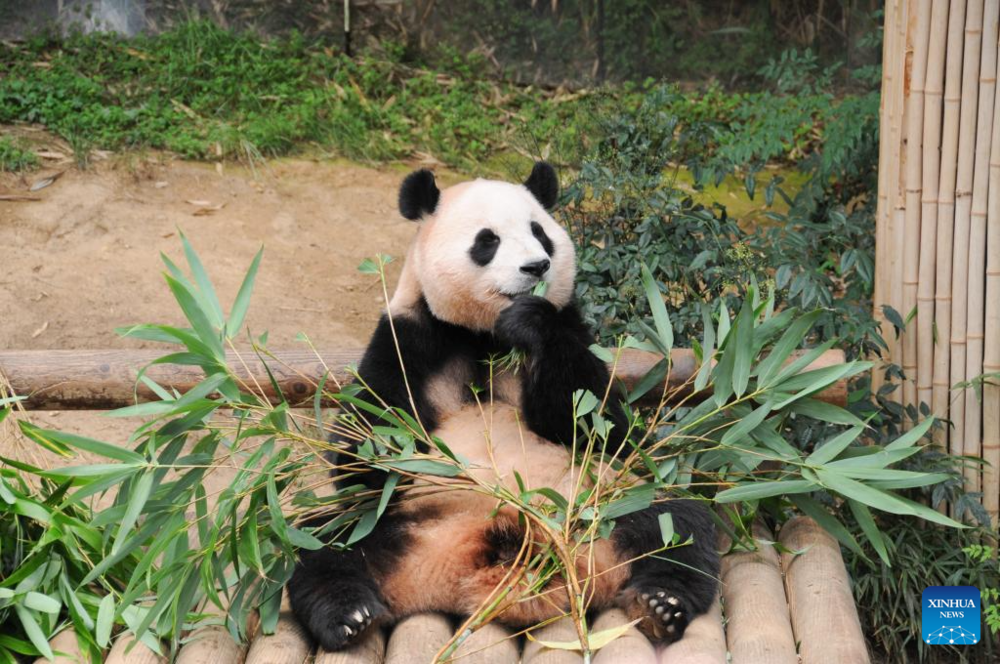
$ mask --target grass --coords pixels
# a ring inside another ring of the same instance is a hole
[[[651,86],[635,85],[597,90],[549,91],[487,79],[483,63],[456,57],[437,61],[436,70],[403,59],[404,50],[391,45],[355,59],[298,36],[265,40],[256,35],[233,33],[207,22],[188,22],[160,35],[127,39],[114,35],[37,36],[21,46],[0,45],[0,66],[8,72],[0,81],[0,123],[41,123],[73,145],[114,150],[142,147],[169,150],[189,159],[253,159],[308,152],[368,161],[389,161],[416,157],[444,163],[470,173],[505,172],[509,163],[544,156],[564,165],[576,165],[590,146],[597,120],[611,110],[638,106]],[[827,95],[730,94],[716,87],[704,91],[675,94],[664,110],[704,127],[704,152],[726,160],[794,161],[821,145],[823,127],[836,106]],[[747,142],[746,135],[767,128],[768,142]]]
[[[39,166],[39,158],[31,151],[21,146],[20,142],[10,137],[0,137],[0,172],[17,172],[33,170]]]

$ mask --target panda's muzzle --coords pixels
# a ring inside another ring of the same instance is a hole
[[[540,278],[547,272],[551,265],[550,259],[543,259],[524,264],[520,268],[521,272],[535,277]]]

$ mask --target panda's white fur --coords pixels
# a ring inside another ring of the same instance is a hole
[[[400,209],[405,217],[420,222],[396,289],[358,370],[374,395],[372,402],[410,411],[428,430],[469,462],[469,474],[488,486],[502,485],[519,493],[515,470],[529,489],[550,488],[569,498],[590,483],[573,461],[572,393],[584,388],[602,397],[610,384],[607,369],[588,349],[592,339],[573,303],[575,254],[570,236],[549,214],[557,193],[555,173],[540,162],[524,185],[478,179],[439,191],[430,172],[419,171],[406,178],[400,193]],[[345,646],[370,624],[425,611],[468,614],[483,606],[511,576],[510,561],[522,546],[536,547],[546,539],[536,531],[531,544],[517,511],[454,480],[440,479],[435,490],[409,488],[406,500],[390,506],[370,535],[349,550],[328,548],[303,553],[289,586],[292,608],[308,630],[328,650]],[[711,523],[703,507],[690,501],[672,500],[617,519],[612,536],[577,548],[577,574],[586,581],[591,608],[618,606],[624,608],[650,637],[673,641],[681,635],[689,619],[708,609],[715,592],[718,563]],[[515,590],[501,607],[500,622],[522,627],[564,614],[569,604],[562,580],[554,579],[541,595],[527,597]],[[657,516],[668,511],[680,536],[693,538],[694,545],[652,557],[645,555],[662,547]],[[613,424],[611,447],[623,446],[629,424],[612,390],[605,415]],[[518,372],[492,370],[487,360],[513,348],[524,350],[525,360]],[[543,299],[530,294],[541,279],[549,285]],[[361,481],[384,478],[382,473],[366,473]],[[480,246],[485,232],[490,247]],[[404,381],[399,356],[407,373]]]

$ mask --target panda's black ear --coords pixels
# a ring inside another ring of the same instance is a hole
[[[438,205],[440,193],[435,183],[434,173],[427,169],[422,169],[412,173],[405,178],[400,188],[398,203],[400,213],[404,218],[415,221],[426,215],[432,214]]]
[[[524,185],[547,211],[553,209],[558,199],[559,187],[558,177],[552,165],[544,161],[538,161],[534,165],[530,175]]]

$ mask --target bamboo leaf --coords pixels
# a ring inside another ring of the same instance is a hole
[[[800,346],[820,315],[821,311],[812,311],[798,318],[788,327],[772,348],[770,352],[764,360],[757,365],[756,372],[760,386],[767,387],[794,350]]]
[[[96,623],[95,638],[98,646],[102,648],[107,647],[114,621],[115,611],[114,595],[109,594],[104,596],[99,604]]]
[[[200,259],[183,232],[178,231],[188,263],[197,285],[202,307],[210,317],[213,324],[220,329],[223,325],[223,316],[221,307],[213,286]]]
[[[885,450],[892,451],[909,447],[915,444],[925,436],[935,422],[935,418],[931,416],[927,418],[923,421],[886,446]]]
[[[828,463],[834,459],[855,440],[859,437],[861,433],[864,429],[863,425],[858,425],[841,433],[816,447],[812,454],[806,459],[806,463],[812,466],[819,466]]]
[[[638,619],[634,621],[596,632],[588,633],[587,638],[589,651],[596,651],[624,635],[630,629],[640,621]],[[569,641],[552,641],[535,639],[529,631],[526,635],[529,640],[535,641],[544,647],[557,650],[580,651],[582,650],[579,638]]]
[[[15,604],[14,608],[24,630],[25,634],[38,651],[49,660],[54,660],[54,655],[42,630],[33,614],[23,605]]]
[[[868,507],[858,501],[852,500],[848,500],[849,505],[856,519],[869,541],[876,550],[881,560],[885,566],[891,568],[891,563],[884,539],[875,522]]]
[[[653,317],[659,342],[664,350],[664,354],[668,357],[673,346],[673,332],[671,323],[658,286],[646,264],[641,262],[640,267],[644,289]]]
[[[876,509],[895,514],[915,516],[943,525],[958,528],[967,527],[934,510],[854,480],[827,468],[817,470],[817,474],[824,486],[844,496],[858,501]]]
[[[799,480],[787,480],[755,482],[734,487],[718,493],[715,500],[721,503],[741,502],[777,496],[785,496],[814,491],[818,487],[813,481],[801,479]]]
[[[732,379],[733,391],[737,397],[742,396],[746,391],[748,385],[753,357],[754,314],[752,303],[748,301],[744,301],[734,326],[735,342],[735,350],[731,343],[727,347],[727,351],[734,350],[735,354]]]
[[[229,317],[225,327],[227,337],[234,337],[242,327],[249,305],[263,251],[263,246],[255,256],[238,292],[231,309]]]

